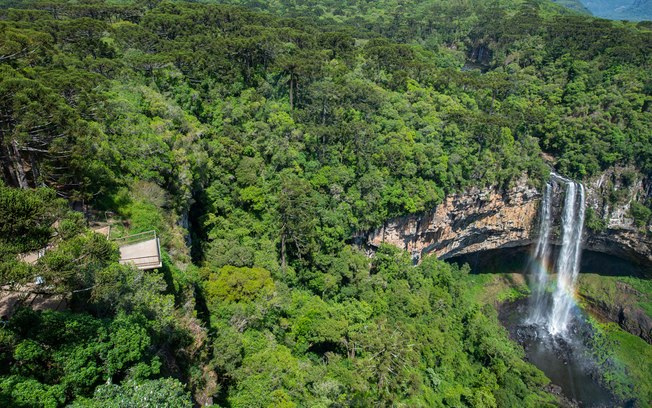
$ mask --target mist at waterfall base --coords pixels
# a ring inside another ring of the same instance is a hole
[[[543,371],[553,384],[561,387],[561,392],[566,398],[576,401],[581,407],[610,407],[619,406],[612,395],[600,385],[598,379],[601,374],[601,367],[592,360],[589,340],[592,335],[592,327],[585,321],[583,312],[577,307],[572,308],[567,337],[551,336],[545,325],[537,326],[526,322],[530,315],[532,296],[512,302],[503,303],[499,309],[499,319],[509,332],[511,338],[523,346],[527,360]],[[470,265],[472,274],[498,273],[508,277],[512,274],[524,274],[531,267],[533,247],[500,249],[465,255],[449,259],[450,262]],[[624,260],[600,253],[586,251],[581,258],[580,271],[607,275],[640,276],[643,272],[636,266]],[[548,309],[552,308],[553,294],[547,291],[542,300]],[[551,246],[550,253],[552,259],[556,259],[560,251],[560,246]],[[550,274],[549,281],[555,282],[556,277]]]
[[[545,327],[528,324],[524,324],[522,316],[527,313],[528,306],[527,302],[515,302],[503,306],[499,313],[499,318],[509,331],[511,338],[519,342],[524,348],[527,360],[543,371],[553,384],[561,387],[561,392],[565,397],[583,407],[611,407],[618,406],[615,399],[611,393],[599,384],[600,368],[591,358],[590,350],[585,342],[592,334],[592,327],[577,314],[571,321],[569,327],[574,335],[564,337],[551,335]],[[547,299],[552,300],[551,296]]]
[[[550,335],[569,339],[568,327],[571,320],[571,314],[576,308],[574,300],[574,292],[581,259],[581,243],[583,230],[585,210],[585,195],[583,185],[554,174],[551,181],[546,184],[542,201],[539,234],[530,268],[528,268],[534,278],[531,283],[532,291],[532,302],[526,323],[540,327],[545,326]],[[560,185],[565,186],[564,199],[561,215],[561,247],[558,255],[554,261],[550,255],[550,237],[553,226],[553,189]],[[555,283],[552,303],[543,300],[547,297],[549,266],[554,264],[557,279]]]
[[[581,266],[581,242],[585,208],[583,186],[553,173],[551,181],[546,186],[542,200],[538,238],[528,258],[523,252],[521,257],[526,259],[515,272],[526,273],[532,294],[527,300],[505,304],[500,308],[499,318],[509,331],[511,337],[524,347],[527,359],[543,371],[555,385],[560,386],[564,396],[583,407],[604,407],[617,405],[614,396],[601,386],[596,379],[600,377],[600,367],[593,360],[588,346],[592,333],[592,328],[586,321],[574,298],[575,285]],[[502,272],[507,272],[514,268],[514,258],[499,256],[492,259],[506,265]],[[557,247],[551,244],[556,217],[560,228]],[[563,196],[563,204],[558,206],[561,210],[556,212],[552,198]],[[457,263],[468,263],[473,267],[473,262],[465,262],[464,256],[450,260]]]

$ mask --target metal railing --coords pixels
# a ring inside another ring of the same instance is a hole
[[[149,269],[149,267],[155,267],[153,268],[159,267],[162,265],[161,261],[160,256],[144,256],[140,257],[133,257],[121,259],[119,261],[120,264],[134,264],[137,268],[142,269]]]
[[[160,243],[156,230],[152,230],[119,238],[112,240],[120,246],[121,258],[119,261],[122,264],[133,264],[139,269],[144,270],[158,268],[162,266],[160,247]],[[143,244],[143,247],[137,247],[138,244]],[[151,243],[153,243],[153,248]]]
[[[152,230],[143,232],[126,236],[124,237],[114,238],[110,239],[115,242],[120,246],[130,245],[146,241],[152,240],[157,238],[157,234],[156,230]]]

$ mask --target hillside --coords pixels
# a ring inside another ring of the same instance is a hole
[[[562,6],[579,12],[584,14],[588,14],[590,15],[591,13],[587,7],[579,0],[552,0],[556,3]]]
[[[622,20],[639,21],[647,20],[652,22],[652,2],[649,0],[582,0],[583,5],[594,15],[598,17]]]
[[[352,244],[356,233],[380,227],[389,219],[431,210],[449,195],[475,187],[510,188],[525,176],[534,187],[543,185],[552,167],[571,178],[590,179],[615,166],[627,167],[627,185],[638,185],[652,176],[652,36],[649,25],[595,19],[545,1],[379,1],[275,2],[87,1],[54,1],[5,1],[0,13],[0,281],[4,291],[40,291],[67,299],[64,312],[15,307],[0,328],[0,406],[147,406],[138,396],[148,392],[154,405],[185,406],[214,403],[224,407],[313,406],[555,406],[558,402],[541,371],[525,361],[522,348],[509,340],[493,309],[476,303],[466,279],[469,270],[428,257],[416,268],[405,251],[382,244],[373,259]],[[145,272],[120,264],[117,244],[92,231],[110,225],[113,238],[156,229],[161,237],[163,267]],[[648,229],[652,214],[650,197],[642,194],[633,199],[632,214],[640,230]],[[23,254],[48,249],[34,265],[23,262]],[[623,199],[616,186],[605,186],[612,203]]]

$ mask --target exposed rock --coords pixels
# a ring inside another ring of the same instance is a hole
[[[440,204],[430,211],[389,220],[381,227],[372,232],[360,234],[357,238],[357,242],[373,249],[385,242],[408,250],[417,262],[425,253],[433,253],[440,258],[444,259],[463,254],[500,248],[516,247],[530,245],[536,238],[538,231],[538,217],[541,193],[531,185],[526,178],[522,178],[515,186],[507,190],[495,188],[473,189],[449,196]],[[631,169],[618,168],[609,170],[586,184],[587,204],[604,223],[605,228],[598,231],[586,229],[584,236],[584,248],[613,255],[646,265],[652,265],[652,231],[645,232],[635,226],[629,215],[629,207],[632,200],[647,197],[652,189],[649,185],[631,176]],[[558,212],[563,199],[563,189],[557,185],[553,192]],[[558,234],[553,231],[553,237]]]
[[[607,253],[644,264],[652,263],[652,231],[648,225],[646,229],[636,227],[633,219],[629,216],[632,200],[644,201],[649,198],[652,191],[650,183],[636,178],[636,174],[633,168],[619,167],[609,169],[586,184],[587,196],[587,207],[593,209],[604,224],[605,228],[601,231],[587,231],[585,246],[595,251]]]
[[[540,194],[523,179],[515,187],[503,192],[496,188],[472,189],[465,193],[448,196],[441,204],[427,213],[407,216],[388,221],[385,225],[367,236],[366,243],[372,247],[377,247],[384,242],[398,246],[410,252],[417,261],[425,253],[433,253],[442,258],[446,258],[462,254],[504,247],[524,246],[530,244],[539,206]]]
[[[582,295],[592,313],[597,315],[606,320],[619,324],[623,329],[632,334],[640,337],[650,344],[652,344],[652,318],[645,313],[642,309],[634,305],[624,304],[617,304],[613,302],[608,302],[590,297],[591,296]]]
[[[570,399],[563,394],[562,387],[551,383],[544,387],[544,390],[556,396],[558,404],[562,408],[578,408],[581,406],[575,401]]]

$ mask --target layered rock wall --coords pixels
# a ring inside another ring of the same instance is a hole
[[[530,245],[533,234],[532,229],[536,227],[536,218],[541,197],[537,190],[527,184],[526,180],[522,180],[516,187],[503,192],[495,188],[473,189],[466,192],[449,196],[438,206],[426,213],[406,216],[388,221],[380,228],[366,235],[366,244],[373,248],[384,242],[406,249],[416,261],[428,252],[445,259],[457,255],[498,248]]]
[[[618,168],[611,168],[587,183],[587,207],[593,210],[598,218],[602,220],[603,228],[596,230],[588,230],[585,236],[585,247],[598,252],[607,253],[643,264],[652,264],[652,230],[649,225],[645,227],[636,226],[634,221],[630,214],[631,203],[635,200],[643,202],[650,198],[652,187],[649,182],[635,177],[634,168],[620,167]]]
[[[500,248],[527,246],[533,243],[538,233],[538,221],[541,193],[529,184],[527,178],[522,178],[513,188],[502,190],[497,188],[471,189],[465,192],[449,196],[440,204],[430,211],[389,220],[381,227],[372,232],[360,234],[356,240],[371,249],[376,248],[382,243],[388,243],[402,248],[411,253],[416,262],[425,254],[432,253],[443,259],[464,254]],[[586,184],[587,206],[593,210],[596,217],[603,221],[604,228],[597,230],[585,229],[584,248],[621,257],[643,264],[652,265],[652,232],[636,227],[629,215],[629,205],[633,199],[647,197],[650,190],[641,180],[623,184],[623,169],[612,169]],[[555,211],[559,212],[563,197],[563,188],[557,186],[554,190]],[[619,191],[617,200],[613,199],[614,191]],[[552,238],[558,235],[558,224]]]

